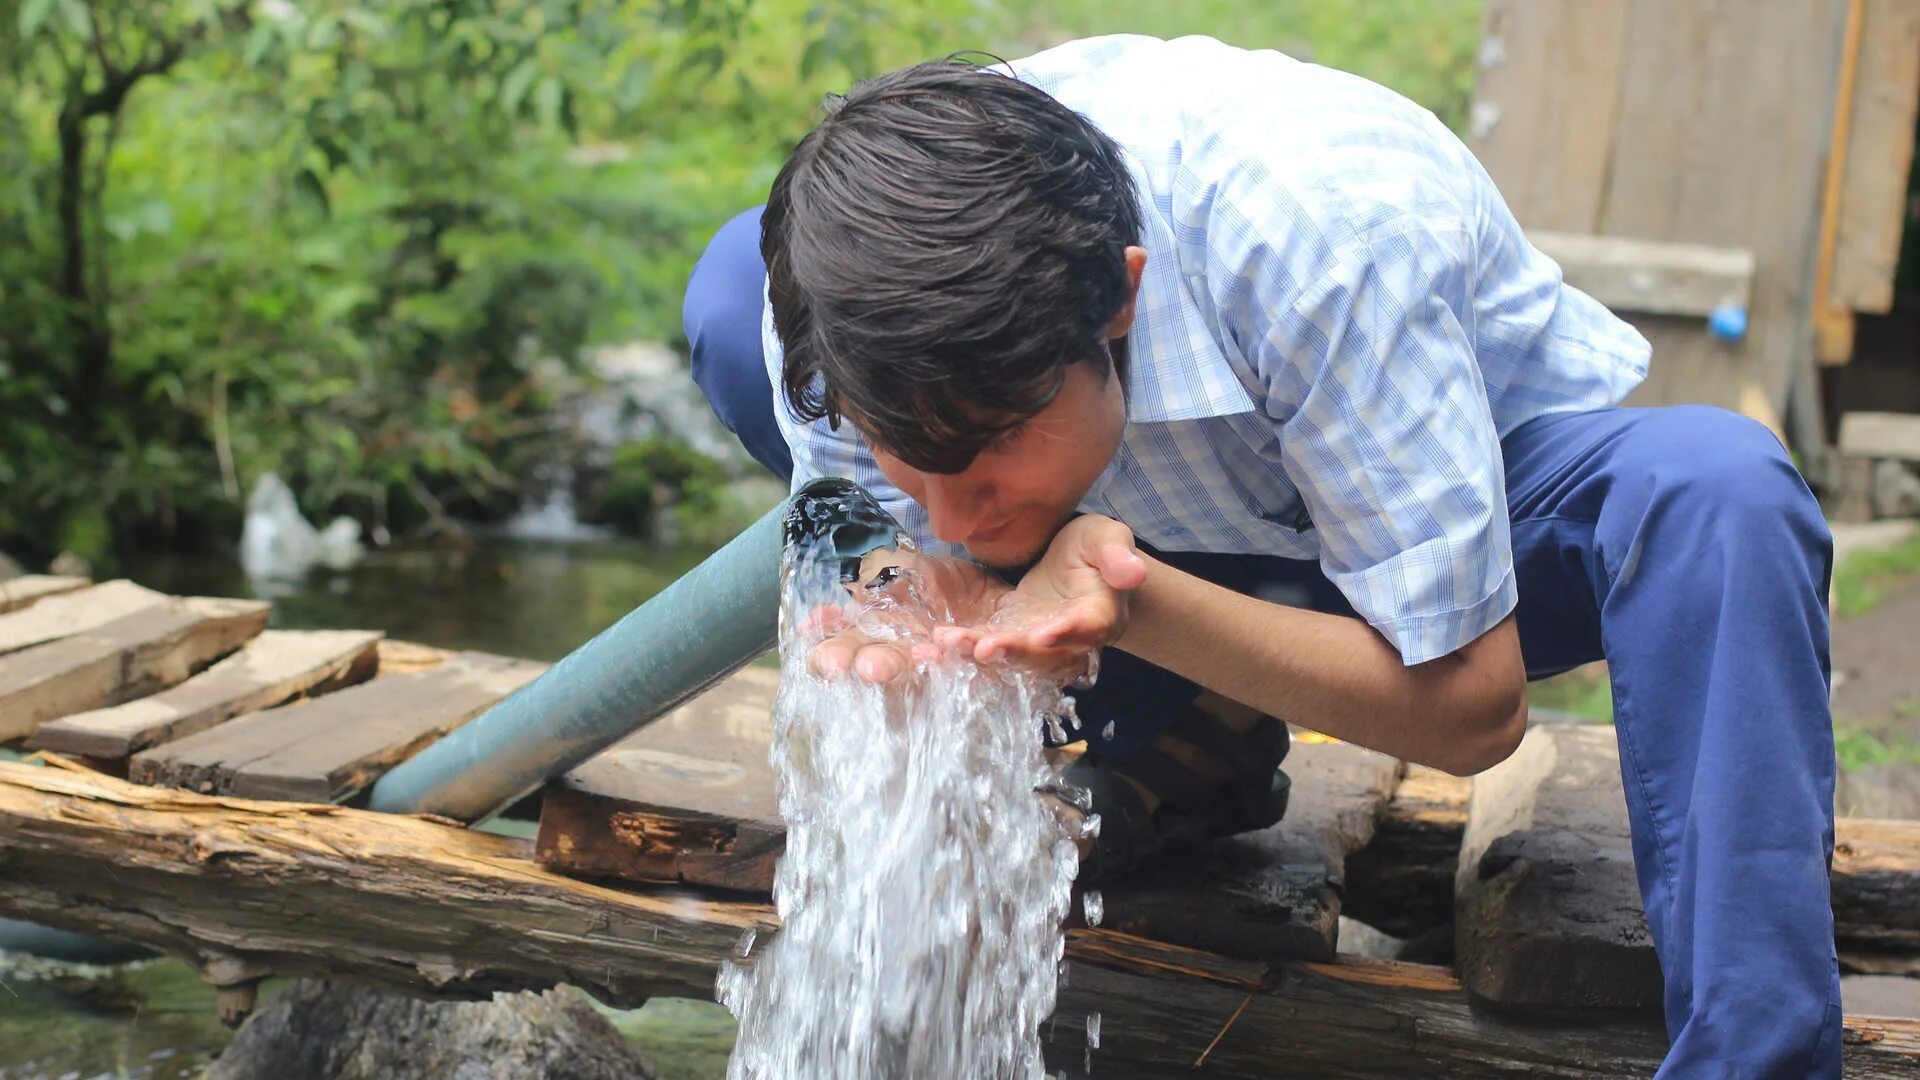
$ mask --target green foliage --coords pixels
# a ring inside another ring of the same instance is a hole
[[[589,523],[610,525],[632,534],[647,535],[653,530],[657,514],[669,507],[695,521],[719,511],[727,480],[726,471],[715,461],[684,445],[656,436],[619,447],[612,458],[607,479],[584,517]]]
[[[1837,760],[1842,771],[1850,772],[1866,766],[1886,764],[1920,766],[1920,741],[1898,733],[1880,733],[1844,724],[1836,724],[1835,741]],[[1911,719],[1919,702],[1910,698],[1903,700],[1896,710],[1904,719]]]
[[[134,545],[189,546],[235,535],[243,493],[267,470],[285,474],[312,516],[346,512],[396,531],[506,511],[534,460],[550,455],[552,389],[585,342],[676,338],[681,287],[705,241],[726,217],[761,200],[786,151],[815,119],[822,96],[860,76],[935,54],[985,47],[1013,57],[1074,32],[1211,33],[1243,44],[1284,46],[1389,82],[1460,122],[1479,16],[1474,2],[1201,0],[1175,7],[1065,0],[1018,8],[971,0],[87,0],[0,0],[0,416],[0,546],[36,562],[65,547],[95,561]]]

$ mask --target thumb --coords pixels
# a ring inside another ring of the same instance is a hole
[[[1136,549],[1131,531],[1116,522],[1112,530],[1101,530],[1105,535],[1095,539],[1094,555],[1089,561],[1099,572],[1104,582],[1113,589],[1126,591],[1141,587],[1147,575],[1147,567],[1144,559]]]

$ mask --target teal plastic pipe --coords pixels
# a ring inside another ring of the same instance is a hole
[[[431,813],[472,823],[490,817],[558,775],[701,692],[770,648],[776,639],[783,526],[787,505],[784,501],[668,588],[571,653],[531,683],[385,775],[371,790],[371,808],[389,812]]]

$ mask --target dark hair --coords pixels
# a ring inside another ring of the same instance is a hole
[[[951,57],[875,77],[828,103],[828,116],[801,141],[778,175],[763,216],[762,242],[775,328],[784,347],[783,394],[802,421],[852,416],[875,444],[919,469],[947,474],[963,470],[984,446],[1050,404],[1074,361],[1112,366],[1102,331],[1128,299],[1124,250],[1141,236],[1140,209],[1118,145],[1081,116],[1033,86],[970,62]]]

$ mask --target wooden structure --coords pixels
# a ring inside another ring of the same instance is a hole
[[[1739,409],[1786,433],[1811,462],[1834,440],[1823,424],[1816,361],[1841,362],[1852,354],[1855,314],[1888,312],[1905,223],[1920,87],[1920,0],[1488,0],[1469,142],[1538,246],[1564,263],[1568,278],[1634,322],[1654,344],[1653,367],[1634,404],[1702,402]],[[1746,331],[1735,341],[1713,334],[1704,316],[1723,304],[1747,309]]]
[[[660,994],[709,996],[715,972],[745,932],[778,929],[765,894],[783,839],[766,762],[775,674],[752,667],[548,786],[535,841],[352,806],[381,773],[532,677],[539,665],[383,641],[374,633],[260,631],[250,608],[163,597],[155,605],[1,656],[0,721],[50,753],[42,763],[0,763],[0,914],[139,943],[186,958],[220,989],[222,1012],[241,1018],[266,974],[325,973],[454,997],[572,982],[610,1003],[631,1005]],[[1590,858],[1596,838],[1625,836],[1611,741],[1598,729],[1538,728],[1515,761],[1469,784],[1339,743],[1301,741],[1290,760],[1295,810],[1275,828],[1211,843],[1105,892],[1105,920],[1069,930],[1069,974],[1047,1036],[1050,1058],[1072,1069],[1083,1061],[1083,1014],[1104,1015],[1100,1075],[1156,1076],[1197,1064],[1223,1076],[1484,1076],[1526,1072],[1568,1077],[1650,1075],[1666,1044],[1655,1010],[1659,982],[1624,860]],[[1920,823],[1844,822],[1834,891],[1843,955],[1859,970],[1920,971]],[[1920,1078],[1920,1020],[1848,1019],[1848,1076]],[[1459,940],[1461,968],[1356,957],[1338,950],[1343,913],[1424,941]],[[120,651],[117,682],[68,661],[104,640]],[[30,605],[0,617],[0,636],[49,622]],[[225,646],[185,665],[174,642],[210,636]],[[67,703],[71,715],[40,720],[47,699]]]

